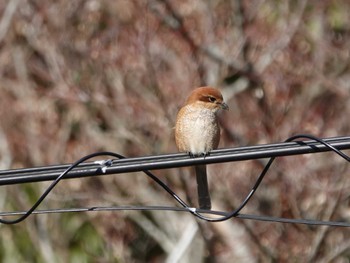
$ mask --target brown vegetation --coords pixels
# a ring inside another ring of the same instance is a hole
[[[194,86],[211,85],[221,89],[231,109],[220,116],[223,129],[221,148],[282,141],[295,133],[310,133],[320,137],[350,135],[350,3],[346,0],[306,1],[248,0],[229,1],[223,0],[198,1],[150,0],[75,0],[40,1],[36,0],[0,0],[0,163],[2,169],[73,162],[84,155],[101,150],[113,151],[129,156],[139,156],[175,152],[173,129],[177,111]],[[19,225],[1,226],[0,260],[6,262],[82,262],[178,262],[218,262],[345,262],[350,256],[349,230],[345,229],[236,220],[214,224],[200,222],[188,214],[168,212],[141,213],[137,212],[88,213],[33,216]],[[348,205],[349,165],[333,154],[318,154],[277,159],[257,195],[243,212],[297,218],[348,220],[350,215]],[[67,180],[59,185],[40,208],[70,207],[96,205],[176,204],[143,174],[125,174],[86,179]],[[249,189],[262,168],[262,161],[210,165],[209,174],[214,208],[230,210],[237,206]],[[43,184],[1,187],[1,211],[24,210],[29,208],[47,185]],[[172,169],[155,172],[184,198],[195,203],[195,182],[189,170]]]

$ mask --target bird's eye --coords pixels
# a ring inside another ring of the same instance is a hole
[[[209,101],[213,103],[216,102],[216,98],[214,97],[208,97]]]

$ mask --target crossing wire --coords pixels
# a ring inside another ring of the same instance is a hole
[[[17,219],[11,220],[0,219],[0,223],[9,224],[15,224],[24,220],[32,214],[95,211],[136,210],[163,210],[183,212],[188,212],[200,219],[210,222],[219,222],[227,220],[233,217],[256,220],[286,223],[294,223],[314,225],[324,225],[350,227],[350,223],[346,222],[325,221],[305,219],[294,219],[242,214],[240,212],[253,196],[276,157],[303,154],[318,153],[328,151],[332,151],[350,163],[350,157],[340,150],[350,149],[350,136],[344,137],[337,137],[321,139],[311,135],[302,134],[291,137],[282,143],[269,144],[234,148],[221,149],[213,151],[208,156],[192,158],[187,154],[182,153],[130,158],[126,158],[119,154],[111,152],[100,152],[91,154],[84,157],[72,164],[58,165],[30,168],[0,171],[0,185],[4,185],[54,180],[38,200],[28,211],[22,212],[0,212],[0,216],[19,216]],[[256,181],[251,190],[236,209],[230,212],[197,209],[189,206],[164,183],[148,170],[175,168],[193,165],[250,160],[261,158],[270,158],[270,159]],[[35,210],[58,183],[62,179],[69,179],[83,177],[121,173],[133,172],[138,171],[143,172],[157,183],[183,207],[147,206],[113,207],[99,207],[45,210]],[[86,162],[90,158],[105,156],[114,157],[114,159],[108,159],[90,162]],[[307,141],[294,141],[301,138],[307,138]]]

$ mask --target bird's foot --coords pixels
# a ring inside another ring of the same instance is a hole
[[[189,156],[192,158],[201,157],[205,157],[209,155],[210,153],[211,152],[206,152],[196,153],[188,152]]]

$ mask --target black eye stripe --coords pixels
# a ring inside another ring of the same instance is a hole
[[[215,102],[216,100],[216,98],[212,97],[209,96],[208,99],[210,102]]]

